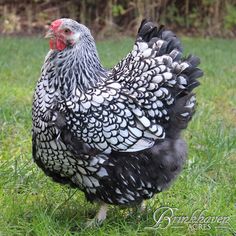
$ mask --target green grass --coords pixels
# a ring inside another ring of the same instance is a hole
[[[198,101],[198,108],[194,118],[184,134],[189,146],[189,158],[182,173],[169,190],[157,195],[147,203],[149,210],[143,214],[133,213],[129,210],[116,207],[111,207],[108,218],[101,228],[91,229],[84,229],[84,222],[95,213],[97,206],[86,202],[82,193],[54,183],[32,162],[31,153],[31,108],[32,96],[44,57],[48,49],[47,43],[42,39],[12,38],[0,38],[0,45],[0,235],[8,236],[15,235],[136,235],[232,235],[232,231],[225,229],[217,229],[215,224],[211,224],[211,229],[204,230],[202,229],[190,230],[191,225],[183,224],[183,228],[173,228],[149,230],[145,228],[154,225],[153,214],[156,209],[161,206],[168,206],[178,208],[177,215],[191,216],[195,209],[206,210],[205,215],[212,216],[230,216],[230,224],[236,231],[236,204],[236,150],[236,134],[235,130],[236,118],[236,56],[235,49],[236,41],[216,39],[215,40],[186,38],[183,39],[186,54],[191,53],[199,56],[202,62],[201,67],[206,75],[201,80],[201,86],[196,90]],[[133,44],[133,39],[123,39],[116,41],[106,41],[98,43],[98,50],[103,64],[107,67],[111,67],[129,51]]]

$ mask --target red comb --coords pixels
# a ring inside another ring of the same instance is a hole
[[[59,25],[60,26],[62,22],[63,21],[59,19],[57,20],[56,20],[51,23],[51,27],[53,30],[58,29]]]

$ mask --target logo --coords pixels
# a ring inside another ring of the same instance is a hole
[[[228,230],[234,235],[236,235],[236,231],[234,230],[230,224],[230,217],[228,216],[223,216],[207,215],[207,210],[205,209],[202,210],[198,209],[192,212],[189,216],[185,215],[178,215],[179,208],[173,208],[166,206],[156,209],[156,210],[153,214],[153,219],[155,223],[153,226],[147,227],[145,228],[149,230],[166,229],[169,227],[176,228],[183,228],[187,226],[188,230],[190,231],[203,230],[205,231],[213,229],[219,229]]]

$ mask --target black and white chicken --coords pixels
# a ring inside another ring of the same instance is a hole
[[[186,128],[195,110],[196,100],[192,90],[200,84],[197,80],[204,73],[198,68],[199,60],[196,56],[182,57],[182,47],[179,40],[174,33],[161,26],[157,27],[151,22],[143,20],[139,29],[136,41],[131,52],[112,69],[108,70],[102,66],[98,56],[94,40],[88,28],[73,20],[64,18],[53,21],[45,37],[50,38],[50,50],[47,55],[35,90],[33,105],[33,136],[32,140],[34,160],[41,169],[56,182],[67,184],[82,190],[89,201],[97,201],[102,205],[95,218],[96,222],[101,222],[106,218],[107,204],[122,205],[129,205],[141,204],[143,200],[148,199],[167,188],[180,172],[187,156],[187,146],[180,136],[182,130]]]

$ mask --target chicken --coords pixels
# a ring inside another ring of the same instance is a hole
[[[95,218],[96,222],[101,222],[106,218],[107,204],[130,206],[139,204],[167,188],[180,172],[187,157],[187,145],[180,136],[182,130],[186,128],[194,113],[196,104],[196,99],[192,91],[199,83],[197,79],[203,75],[202,71],[198,67],[199,59],[194,56],[182,57],[182,47],[178,38],[173,33],[162,26],[158,27],[146,20],[142,21],[134,46],[131,52],[112,69],[108,70],[101,65],[97,52],[94,40],[88,28],[73,20],[64,18],[53,21],[45,37],[50,39],[49,45],[51,50],[47,54],[35,92],[32,111],[33,121],[33,135],[32,139],[33,159],[42,170],[55,181],[78,188],[84,192],[88,201],[101,203],[101,207]]]

